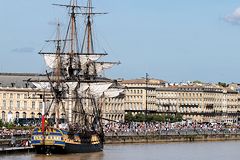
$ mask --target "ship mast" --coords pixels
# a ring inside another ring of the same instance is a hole
[[[68,99],[68,105],[66,113],[67,117],[69,123],[77,123],[90,128],[90,124],[94,124],[95,120],[100,126],[99,121],[101,111],[101,107],[99,107],[97,102],[100,100],[98,96],[99,93],[98,88],[103,92],[109,88],[111,84],[111,80],[104,79],[100,75],[103,70],[111,68],[120,62],[99,62],[98,59],[108,54],[104,53],[95,53],[94,49],[93,30],[93,15],[105,14],[107,13],[101,13],[93,12],[92,0],[87,0],[87,4],[85,7],[77,5],[77,0],[71,0],[69,5],[53,4],[55,5],[65,7],[69,10],[69,14],[70,18],[66,33],[64,40],[60,40],[60,26],[58,23],[57,35],[56,40],[50,40],[56,43],[56,53],[39,53],[44,55],[45,62],[51,70],[53,71],[47,74],[50,88],[53,93],[54,110],[55,112],[57,126],[59,119],[59,111],[61,106],[65,110],[63,102],[64,99]],[[85,25],[81,47],[78,43],[78,32],[76,16],[80,14],[85,18]],[[53,77],[49,77],[52,72]],[[61,42],[63,42],[63,46],[61,46]],[[82,50],[79,52],[79,47]],[[86,113],[90,111],[91,109],[91,113]]]
[[[87,23],[86,27],[87,33],[87,53],[94,53],[93,47],[92,32],[92,24],[91,20],[92,8],[92,1],[90,0],[88,0],[88,5],[87,3],[88,8],[87,19]]]
[[[69,60],[68,73],[70,78],[73,78],[74,77],[73,60],[76,52],[77,54],[78,50],[78,39],[77,35],[76,20],[76,9],[80,6],[77,6],[77,1],[73,0],[72,0],[70,8],[71,11],[70,16],[71,14],[70,18],[70,22],[69,22],[71,25],[70,29],[71,27],[70,31],[71,29],[70,38],[71,42],[70,47]]]
[[[55,43],[56,45],[56,54],[55,52],[56,58],[56,65],[54,69],[53,70],[53,79],[50,78],[48,72],[47,74],[48,78],[50,81],[51,89],[52,89],[54,94],[54,98],[53,100],[55,101],[54,105],[54,109],[55,117],[56,127],[58,127],[60,118],[59,114],[60,104],[62,102],[61,98],[63,93],[62,92],[61,77],[62,77],[61,73],[62,71],[61,54],[61,42],[65,40],[61,40],[60,25],[60,24],[58,21],[57,27],[56,40],[48,40],[45,42],[51,42],[51,41]],[[44,54],[43,52],[42,54]],[[50,111],[50,108],[49,109]]]

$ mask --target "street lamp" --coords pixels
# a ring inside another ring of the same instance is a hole
[[[148,110],[148,97],[147,99],[148,95],[148,91],[147,93],[148,87],[147,89],[148,85],[148,82],[149,78],[147,77],[149,77],[148,73],[146,73],[145,82],[146,98],[145,96],[145,98],[146,102],[145,100],[146,105],[145,110],[145,121],[147,116]]]

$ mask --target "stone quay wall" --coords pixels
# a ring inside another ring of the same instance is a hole
[[[240,134],[204,134],[200,135],[128,135],[130,136],[122,135],[115,135],[109,136],[109,135],[105,137],[105,144],[113,144],[132,143],[161,143],[180,142],[187,142],[214,141],[227,141],[240,140]]]

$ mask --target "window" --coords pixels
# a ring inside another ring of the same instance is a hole
[[[16,112],[16,119],[19,119],[19,112]]]
[[[10,99],[14,98],[13,97],[13,93],[10,93]]]
[[[10,108],[8,109],[12,110],[13,108],[13,102],[14,101],[10,100]]]
[[[2,111],[2,119],[4,123],[5,121],[5,113],[6,112]]]
[[[31,118],[35,118],[35,113],[33,111],[31,114]]]
[[[43,106],[43,103],[41,102],[39,102],[39,110],[42,110]]]
[[[3,104],[2,109],[5,110],[6,108],[6,100],[3,100]]]
[[[23,106],[24,110],[27,110],[27,101],[24,101],[24,108]]]
[[[26,118],[26,112],[23,112],[23,118],[27,119]]]
[[[17,99],[20,99],[20,94],[17,94]]]
[[[6,93],[3,93],[3,98],[6,98]]]
[[[32,101],[32,109],[35,109],[35,103],[36,102]]]
[[[19,110],[20,108],[20,101],[17,101],[17,108],[15,109]]]
[[[10,122],[12,122],[13,118],[13,114],[10,110],[8,113],[7,121]]]
[[[43,114],[39,113],[37,114],[39,119],[43,116],[41,115]]]

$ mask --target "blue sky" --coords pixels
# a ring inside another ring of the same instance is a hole
[[[107,73],[108,77],[129,79],[144,77],[146,72],[152,77],[174,82],[197,80],[208,82],[240,82],[240,15],[240,1],[236,0],[149,0],[93,0],[98,11],[105,11],[110,13],[108,15],[96,17],[95,26],[95,33],[100,46],[110,54],[108,60],[121,61],[121,65],[116,67]],[[0,58],[0,72],[44,72],[45,68],[42,57],[37,54],[44,45],[44,40],[49,39],[54,33],[56,27],[51,24],[59,18],[63,24],[66,24],[67,16],[64,8],[60,8],[50,5],[53,3],[68,3],[68,0],[10,0],[6,1],[1,1],[0,10]]]

